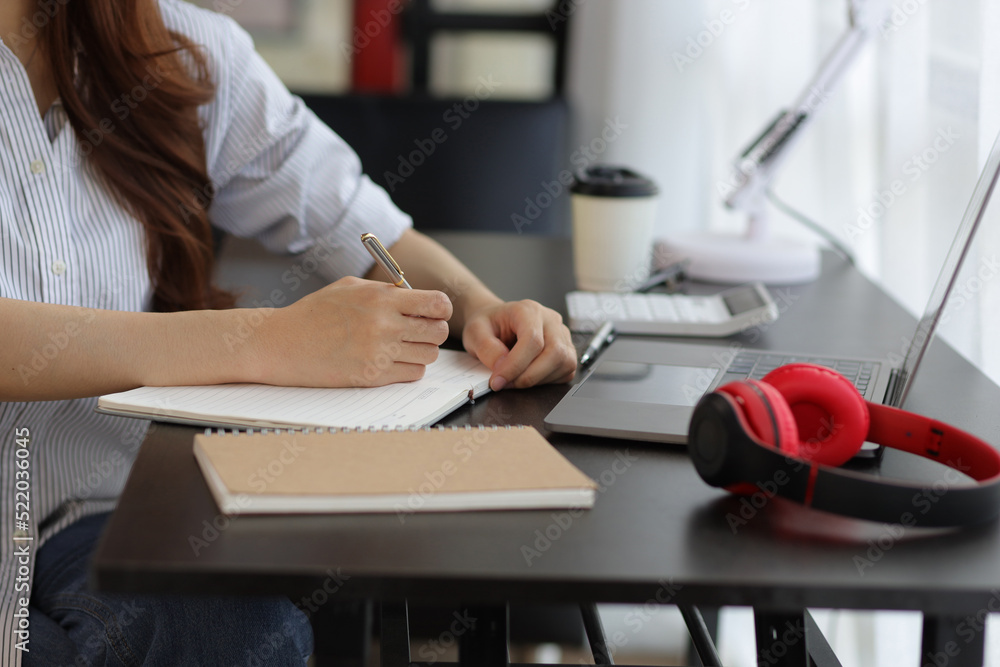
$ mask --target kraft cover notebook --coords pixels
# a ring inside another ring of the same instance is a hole
[[[375,388],[307,388],[249,384],[167,387],[145,387],[100,397],[97,410],[102,413],[180,423],[212,426],[262,428],[330,427],[339,428],[409,428],[432,424],[467,402],[489,391],[490,370],[467,352],[441,349],[437,361],[427,366],[424,378],[414,382],[397,383]]]
[[[597,485],[568,461],[532,427],[433,428],[400,430],[291,431],[263,433],[207,433],[194,436],[194,453],[218,506],[224,514],[331,513],[410,513],[415,512],[519,509],[592,508]]]

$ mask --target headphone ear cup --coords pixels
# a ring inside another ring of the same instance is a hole
[[[861,394],[847,378],[828,368],[812,364],[798,363],[779,367],[766,375],[763,380],[783,396],[797,426],[800,458],[824,465],[841,466],[859,451],[868,434],[870,418],[867,406]]]
[[[766,445],[783,452],[790,456],[799,456],[799,437],[794,417],[782,394],[766,383],[752,380],[745,380],[731,383],[720,387],[717,391],[728,395],[734,399],[754,438]]]
[[[795,420],[784,398],[777,390],[763,382],[752,380],[746,380],[729,383],[715,390],[730,397],[737,406],[738,417],[754,440],[793,457],[798,456],[799,450],[798,434]],[[732,493],[743,495],[751,495],[759,489],[749,481],[724,487]]]

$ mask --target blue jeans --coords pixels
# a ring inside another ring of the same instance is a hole
[[[109,514],[103,514],[84,518],[57,534],[37,552],[29,611],[31,633],[30,652],[23,654],[25,666],[172,666],[252,667],[296,665],[302,667],[312,651],[312,633],[307,616],[287,598],[104,594],[91,591],[86,586],[88,562]]]

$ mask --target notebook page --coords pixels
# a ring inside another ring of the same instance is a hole
[[[432,423],[467,401],[471,389],[478,395],[488,390],[489,370],[473,357],[464,352],[441,350],[437,361],[428,366],[423,379],[410,383],[400,383],[374,388],[341,388],[335,389],[284,387],[251,384],[169,387],[146,387],[101,397],[98,407],[105,411],[136,416],[169,417],[202,424],[270,427],[309,426],[352,428],[389,428],[422,426]]]

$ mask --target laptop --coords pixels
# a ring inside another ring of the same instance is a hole
[[[685,443],[691,414],[701,396],[730,381],[763,377],[767,372],[787,363],[808,362],[830,367],[850,378],[866,400],[901,408],[937,326],[1000,174],[1000,136],[997,137],[950,248],[924,313],[919,320],[904,359],[897,368],[880,359],[838,358],[816,353],[762,351],[736,346],[725,347],[618,336],[543,421],[551,431],[673,443]]]

